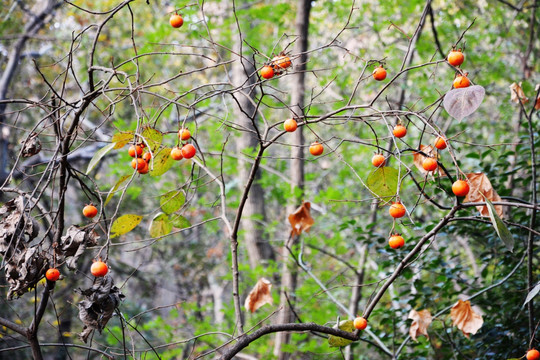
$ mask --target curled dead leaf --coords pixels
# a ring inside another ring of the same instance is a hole
[[[536,99],[536,102],[534,107],[536,110],[540,110],[540,95],[538,95]],[[536,93],[538,94],[538,92],[540,89],[540,84],[537,84],[535,88]]]
[[[458,300],[458,302],[453,306],[451,310],[451,314],[452,324],[462,331],[464,335],[468,338],[470,334],[475,334],[480,329],[483,324],[483,320],[481,315],[474,312],[471,306],[470,301],[466,301]]]
[[[514,82],[509,86],[511,93],[511,101],[515,103],[519,103],[521,101],[522,104],[526,104],[529,101],[524,92],[522,88],[522,84],[521,82],[518,84]]]
[[[414,309],[410,311],[408,318],[413,320],[409,331],[411,338],[416,342],[419,335],[423,335],[429,338],[427,330],[432,321],[432,316],[429,310],[422,310],[418,312]]]
[[[253,313],[259,308],[267,303],[272,304],[273,300],[270,293],[272,285],[270,281],[264,278],[260,278],[247,297],[244,304],[245,308]]]
[[[485,202],[484,196],[488,199],[493,202],[500,202],[501,198],[494,189],[490,181],[484,173],[471,173],[466,175],[469,181],[470,188],[469,192],[464,200],[466,202]],[[487,205],[481,205],[476,207],[480,212],[482,216],[489,216],[489,211]],[[500,205],[494,205],[498,216],[503,218],[503,207]]]
[[[22,151],[21,153],[24,158],[30,157],[37,154],[41,151],[42,147],[41,143],[38,137],[38,134],[34,133],[31,133],[27,139],[22,141],[23,145]]]
[[[296,209],[294,213],[290,214],[288,218],[291,225],[292,226],[291,235],[300,235],[304,231],[308,232],[310,228],[314,223],[314,221],[310,214],[310,206],[311,208],[310,202],[304,202],[300,207]]]

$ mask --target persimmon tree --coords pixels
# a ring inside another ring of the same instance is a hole
[[[293,3],[203,2],[166,4],[133,0],[85,2],[49,1],[30,4],[14,1],[4,10],[2,76],[0,80],[0,191],[0,248],[3,289],[0,311],[0,352],[14,357],[41,359],[54,352],[60,358],[252,358],[313,358],[320,356],[351,359],[488,358],[519,358],[538,345],[534,299],[540,289],[537,279],[537,162],[539,98],[538,75],[537,2],[473,7],[466,3],[437,8],[429,1],[405,5],[360,3]]]

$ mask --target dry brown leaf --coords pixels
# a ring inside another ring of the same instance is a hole
[[[474,312],[470,304],[470,301],[466,301],[458,300],[458,302],[452,307],[451,312],[451,318],[454,326],[455,326],[462,331],[464,335],[468,338],[470,334],[475,334],[481,327],[483,323],[482,316]]]
[[[310,202],[305,202],[297,209],[296,209],[294,213],[290,214],[288,218],[291,225],[292,226],[291,235],[300,235],[304,231],[308,232],[310,228],[314,223],[314,221],[310,214]]]
[[[540,95],[536,98],[536,102],[534,107],[536,110],[540,110]],[[536,85],[535,90],[538,94],[538,92],[540,89],[540,84],[538,84],[539,85]]]
[[[514,82],[509,86],[511,91],[511,101],[515,103],[519,103],[521,100],[522,104],[526,104],[530,100],[525,96],[524,92],[521,87],[522,83],[521,82],[518,84]]]
[[[432,321],[432,316],[429,310],[422,310],[418,312],[414,309],[410,311],[408,318],[413,320],[409,331],[411,338],[416,342],[419,335],[423,335],[429,338],[427,330]]]
[[[264,278],[258,279],[258,281],[247,297],[244,304],[245,308],[253,313],[259,308],[267,303],[272,304],[273,300],[270,293],[272,285],[270,281]]]
[[[414,156],[414,164],[419,170],[424,175],[428,173],[422,166],[423,162],[426,158],[427,157],[421,154],[422,153],[415,152],[413,156]],[[436,148],[435,148],[431,145],[420,145],[420,150],[426,154],[437,159],[438,159],[438,156]],[[438,169],[431,173],[433,173],[433,174],[442,172],[440,167],[438,167]]]
[[[464,200],[466,202],[485,202],[483,195],[492,202],[500,202],[501,198],[494,189],[490,181],[484,173],[471,173],[466,175],[469,181],[470,186],[470,190],[468,194]],[[482,216],[489,216],[489,213],[487,205],[476,206],[480,212]],[[494,206],[499,217],[503,218],[503,207],[500,205],[494,205]]]

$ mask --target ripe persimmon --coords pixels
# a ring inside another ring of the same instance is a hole
[[[467,76],[468,75],[460,75],[456,77],[453,83],[454,88],[456,89],[461,88],[465,88],[470,86],[470,81]]]
[[[285,120],[284,125],[284,129],[288,132],[293,132],[298,128],[297,123],[294,119],[290,118],[290,119]]]
[[[148,162],[145,161],[143,167],[137,170],[139,174],[147,174],[149,171],[149,166]]]
[[[284,69],[285,69],[291,66],[292,63],[289,57],[285,55],[281,55],[283,56],[277,56],[272,59],[272,64],[277,67]]]
[[[49,268],[51,269],[48,269],[45,275],[46,279],[50,281],[56,281],[59,279],[60,275],[60,273],[58,269],[54,268]]]
[[[171,151],[170,155],[173,159],[178,161],[183,159],[182,150],[182,149],[178,147],[174,147]]]
[[[143,153],[143,149],[141,146],[137,145],[131,145],[128,150],[129,157],[130,156],[134,158],[137,157],[141,157]]]
[[[186,141],[190,139],[191,138],[191,134],[189,130],[186,128],[183,128],[178,131],[178,136],[182,141]]]
[[[355,328],[359,330],[362,330],[366,329],[368,323],[366,319],[362,317],[356,317],[353,323]]]
[[[457,181],[453,183],[452,188],[453,193],[457,196],[459,197],[463,197],[467,195],[470,191],[470,187],[467,181],[461,180],[457,180]]]
[[[539,351],[535,349],[532,349],[527,352],[526,357],[527,360],[539,360],[540,358],[540,353]]]
[[[437,169],[438,165],[437,161],[433,158],[432,157],[428,157],[423,161],[422,166],[424,169],[425,170],[429,172],[434,171]]]
[[[385,79],[387,75],[387,73],[383,66],[384,65],[381,65],[373,71],[373,78],[378,81],[381,81]]]
[[[406,208],[399,202],[393,202],[389,209],[389,214],[394,218],[399,218],[403,217],[406,213]]]
[[[175,28],[180,28],[183,24],[183,19],[180,15],[176,14],[173,14],[170,18],[170,25]]]
[[[132,168],[136,170],[139,170],[143,168],[147,162],[141,158],[135,158],[137,159],[133,159],[131,163]]]
[[[460,66],[464,61],[465,56],[464,55],[461,50],[462,49],[457,50],[451,50],[447,58],[449,63],[454,66]]]
[[[324,153],[324,149],[323,145],[317,142],[313,142],[310,146],[309,149],[310,153],[315,156],[318,156]]]
[[[96,261],[91,265],[91,269],[90,270],[93,276],[94,275],[96,277],[102,277],[106,275],[108,271],[108,267],[104,262],[100,261]]]
[[[375,154],[372,158],[372,165],[376,167],[384,167],[386,163],[386,161],[385,157],[381,154]]]
[[[265,79],[271,79],[274,75],[274,70],[272,66],[265,65],[261,70],[261,76]]]
[[[148,152],[147,152],[142,155],[142,159],[148,163],[151,161],[152,157],[152,153]]]
[[[447,147],[447,143],[445,138],[441,137],[438,137],[435,142],[435,147],[440,150],[442,150],[446,148]]]
[[[86,205],[83,209],[83,215],[88,218],[92,218],[96,216],[98,213],[98,209],[92,204],[88,204],[90,205]]]
[[[196,148],[191,144],[187,144],[183,146],[181,150],[182,156],[187,159],[189,159],[195,156],[196,152]]]
[[[395,126],[393,130],[393,135],[398,138],[402,138],[406,136],[407,132],[407,131],[406,127],[400,124],[399,124]]]
[[[405,242],[403,237],[399,234],[395,234],[391,236],[389,240],[389,246],[393,249],[398,249],[404,246]]]

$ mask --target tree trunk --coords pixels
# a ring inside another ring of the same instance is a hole
[[[309,19],[311,4],[311,0],[299,0],[296,18],[296,33],[299,37],[294,46],[294,58],[294,74],[292,75],[291,104],[292,117],[299,121],[303,121],[304,111],[305,75],[307,59]],[[292,302],[294,298],[293,294],[296,288],[297,278],[296,264],[289,257],[288,247],[293,246],[298,238],[293,236],[284,246],[282,250],[282,273],[280,297],[280,305],[282,309],[278,315],[277,323],[286,323],[295,321],[288,299]],[[299,127],[292,135],[291,165],[290,170],[291,185],[293,189],[300,188],[300,197],[295,199],[295,203],[290,204],[287,208],[287,214],[292,213],[301,203],[303,199],[304,181],[304,153],[303,149],[304,139],[302,131],[303,127]],[[279,360],[286,360],[290,358],[290,353],[286,353],[281,348],[290,341],[290,333],[280,331],[276,336],[274,354]]]
[[[237,103],[234,112],[237,125],[245,130],[237,142],[237,154],[247,153],[251,154],[259,145],[259,138],[254,131],[258,117],[253,101],[255,97],[255,86],[256,78],[254,65],[242,56],[242,37],[238,35],[235,46],[238,56],[232,67],[232,80],[234,85],[243,89],[235,94]],[[256,177],[251,189],[243,211],[242,226],[244,233],[243,237],[246,245],[250,265],[253,269],[263,261],[275,258],[273,249],[264,236],[265,209],[264,192],[258,181],[261,172],[257,172]],[[239,159],[239,176],[241,185],[247,183],[251,166],[251,162]]]

